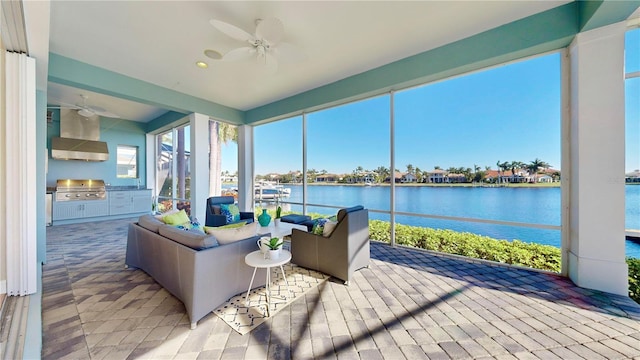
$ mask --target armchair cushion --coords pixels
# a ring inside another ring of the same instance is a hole
[[[235,199],[231,196],[215,196],[207,199],[205,225],[209,227],[217,227],[241,221],[246,221],[246,223],[250,223],[254,221],[254,212],[241,212],[235,204]],[[229,213],[238,209],[239,217],[235,217],[235,222],[232,217],[231,221],[228,221],[227,217],[222,212],[223,205],[226,205],[227,209],[229,209]],[[231,209],[228,205],[233,205],[235,209]]]

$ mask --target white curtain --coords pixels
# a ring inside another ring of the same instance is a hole
[[[37,289],[37,255],[36,213],[36,111],[35,60],[24,54],[6,52],[5,81],[5,105],[3,150],[4,154],[5,177],[5,210],[6,252],[7,294],[21,296],[35,293]]]

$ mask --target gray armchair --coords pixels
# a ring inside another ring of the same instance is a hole
[[[348,284],[356,270],[364,267],[368,267],[370,258],[369,230],[368,225],[368,210],[360,206],[356,206],[339,210],[337,217],[337,225],[329,237],[317,235],[296,229],[292,229],[291,242],[291,248],[292,258],[291,262],[303,267],[319,271],[342,280]]]

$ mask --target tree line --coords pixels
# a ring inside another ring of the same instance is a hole
[[[439,166],[434,166],[434,170],[424,170],[412,164],[407,164],[405,173],[413,175],[418,183],[428,183],[431,174],[439,170],[443,170],[449,175],[458,175],[459,182],[483,182],[487,180],[487,176],[491,169],[490,165],[482,167],[475,164],[473,168],[467,167],[451,167],[444,169]],[[489,181],[500,181],[501,177],[507,176],[525,171],[529,176],[537,174],[542,170],[546,170],[552,167],[548,163],[538,158],[527,163],[520,161],[503,162],[499,161],[496,163],[498,175],[497,179],[492,179]],[[376,183],[382,183],[390,181],[392,174],[389,168],[384,166],[380,166],[374,169],[368,170],[359,165],[351,173],[345,174],[335,174],[339,177],[336,181],[342,183],[349,183],[362,182],[365,178]],[[303,174],[299,171],[292,171],[286,174],[278,174],[278,181],[285,183],[294,183],[301,182]],[[307,182],[315,182],[317,178],[329,174],[326,169],[318,170],[312,168],[307,170]],[[549,175],[555,180],[560,180],[560,172],[557,171]],[[266,175],[258,175],[256,179],[273,180]],[[395,173],[401,173],[400,169],[395,169]]]

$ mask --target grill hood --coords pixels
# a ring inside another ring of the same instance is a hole
[[[52,147],[51,155],[53,159],[64,160],[105,161],[109,159],[108,147],[106,142],[99,141],[100,133],[100,125],[98,116],[94,116],[87,118],[80,116],[75,110],[61,109],[60,132],[60,137],[56,137],[52,138],[51,149]]]

